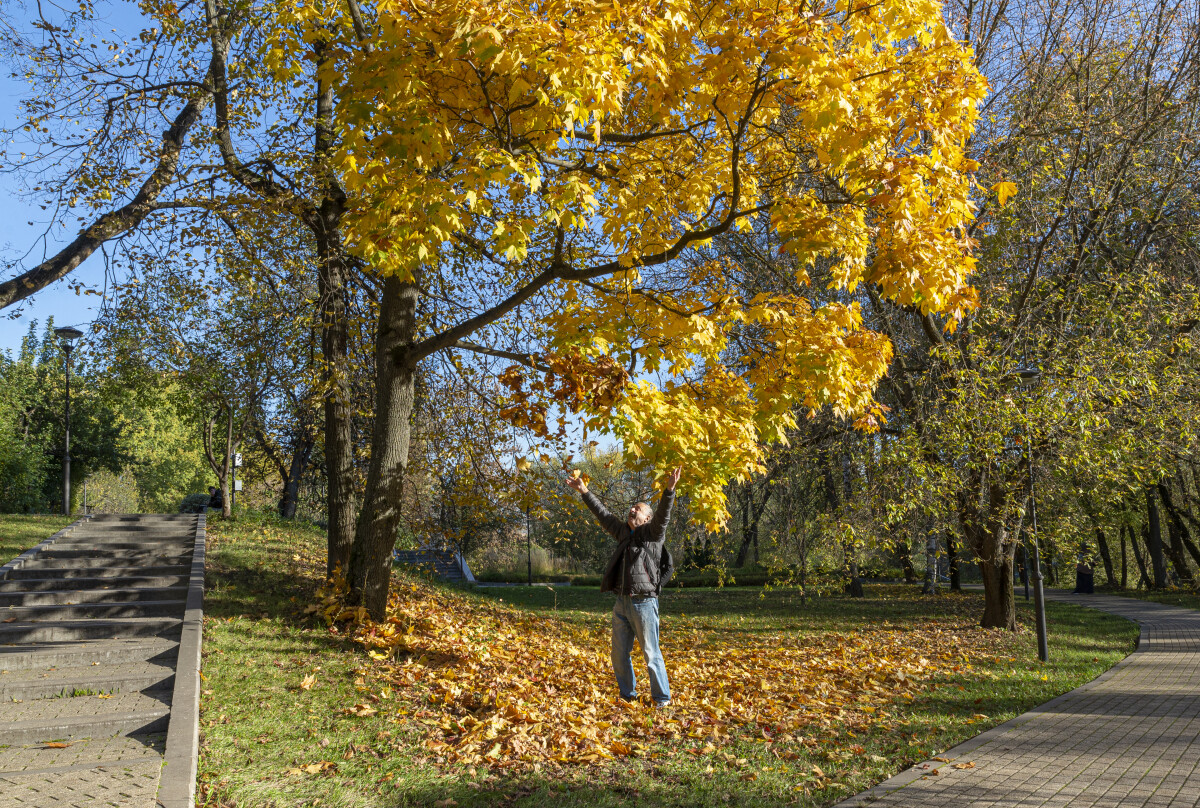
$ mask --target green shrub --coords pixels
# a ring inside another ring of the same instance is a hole
[[[211,498],[208,494],[197,493],[186,496],[181,503],[180,508],[180,513],[203,513],[208,506]]]

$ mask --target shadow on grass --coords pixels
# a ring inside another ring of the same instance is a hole
[[[644,761],[629,766],[601,769],[553,770],[501,778],[493,782],[473,783],[468,780],[453,778],[417,786],[400,786],[381,795],[379,804],[388,808],[425,808],[429,806],[455,806],[459,808],[629,808],[699,808],[711,806],[742,806],[757,808],[780,808],[797,804],[795,792],[771,793],[728,773],[716,777],[702,774],[698,768],[694,774],[667,773]],[[850,795],[847,791],[831,792],[823,802]]]

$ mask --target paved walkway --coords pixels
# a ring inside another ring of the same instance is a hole
[[[1097,679],[939,755],[952,762],[927,761],[841,803],[836,808],[899,806],[930,808],[1034,808],[1039,805],[1048,808],[1196,808],[1200,798],[1200,612],[1109,595],[1077,595],[1047,591],[1047,599],[1087,606],[1140,622],[1141,636],[1137,651]],[[968,770],[952,768],[962,761],[976,764]]]
[[[199,535],[198,516],[98,517],[78,523],[0,569],[0,808],[97,808],[101,806],[153,808],[159,798],[170,732],[176,732],[171,705],[179,700],[176,671],[185,612]]]

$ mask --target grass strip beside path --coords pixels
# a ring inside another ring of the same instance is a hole
[[[1196,610],[1200,610],[1200,592],[1195,589],[1175,587],[1162,590],[1125,589],[1104,587],[1097,587],[1094,593],[1099,594],[1119,596]],[[1060,591],[1065,593],[1074,591],[1063,586]]]
[[[202,805],[215,806],[629,806],[826,805],[1094,678],[1132,650],[1138,629],[1120,618],[1071,606],[1050,603],[1051,664],[1037,664],[1032,631],[1012,635],[975,628],[983,598],[974,594],[924,598],[903,587],[869,587],[867,599],[825,598],[802,604],[795,590],[699,589],[669,593],[662,601],[664,647],[677,698],[671,714],[615,704],[606,646],[611,599],[592,588],[503,588],[462,592],[405,578],[406,607],[421,607],[395,657],[378,659],[303,609],[314,601],[323,566],[324,536],[315,530],[244,519],[235,524],[210,520],[200,771]],[[569,729],[615,740],[612,759],[557,764],[542,751]],[[871,665],[916,665],[913,649],[937,672],[925,678],[852,680],[854,648],[869,648]],[[500,705],[474,690],[498,670],[513,680]],[[494,732],[503,752],[489,758],[467,741],[471,732]],[[578,703],[579,677],[595,670],[598,695]],[[556,696],[563,701],[561,719],[531,723],[521,712],[552,716]],[[568,647],[575,647],[582,661],[565,662]],[[772,676],[743,681],[760,666]],[[545,660],[543,670],[529,670],[533,659]]]
[[[0,564],[6,563],[24,551],[36,545],[71,523],[75,519],[59,515],[30,515],[0,514]]]

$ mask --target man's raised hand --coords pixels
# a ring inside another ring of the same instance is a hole
[[[666,476],[666,490],[673,492],[682,474],[682,466],[676,468]]]
[[[581,494],[586,494],[588,490],[586,483],[580,473],[576,469],[567,480],[567,485]]]

